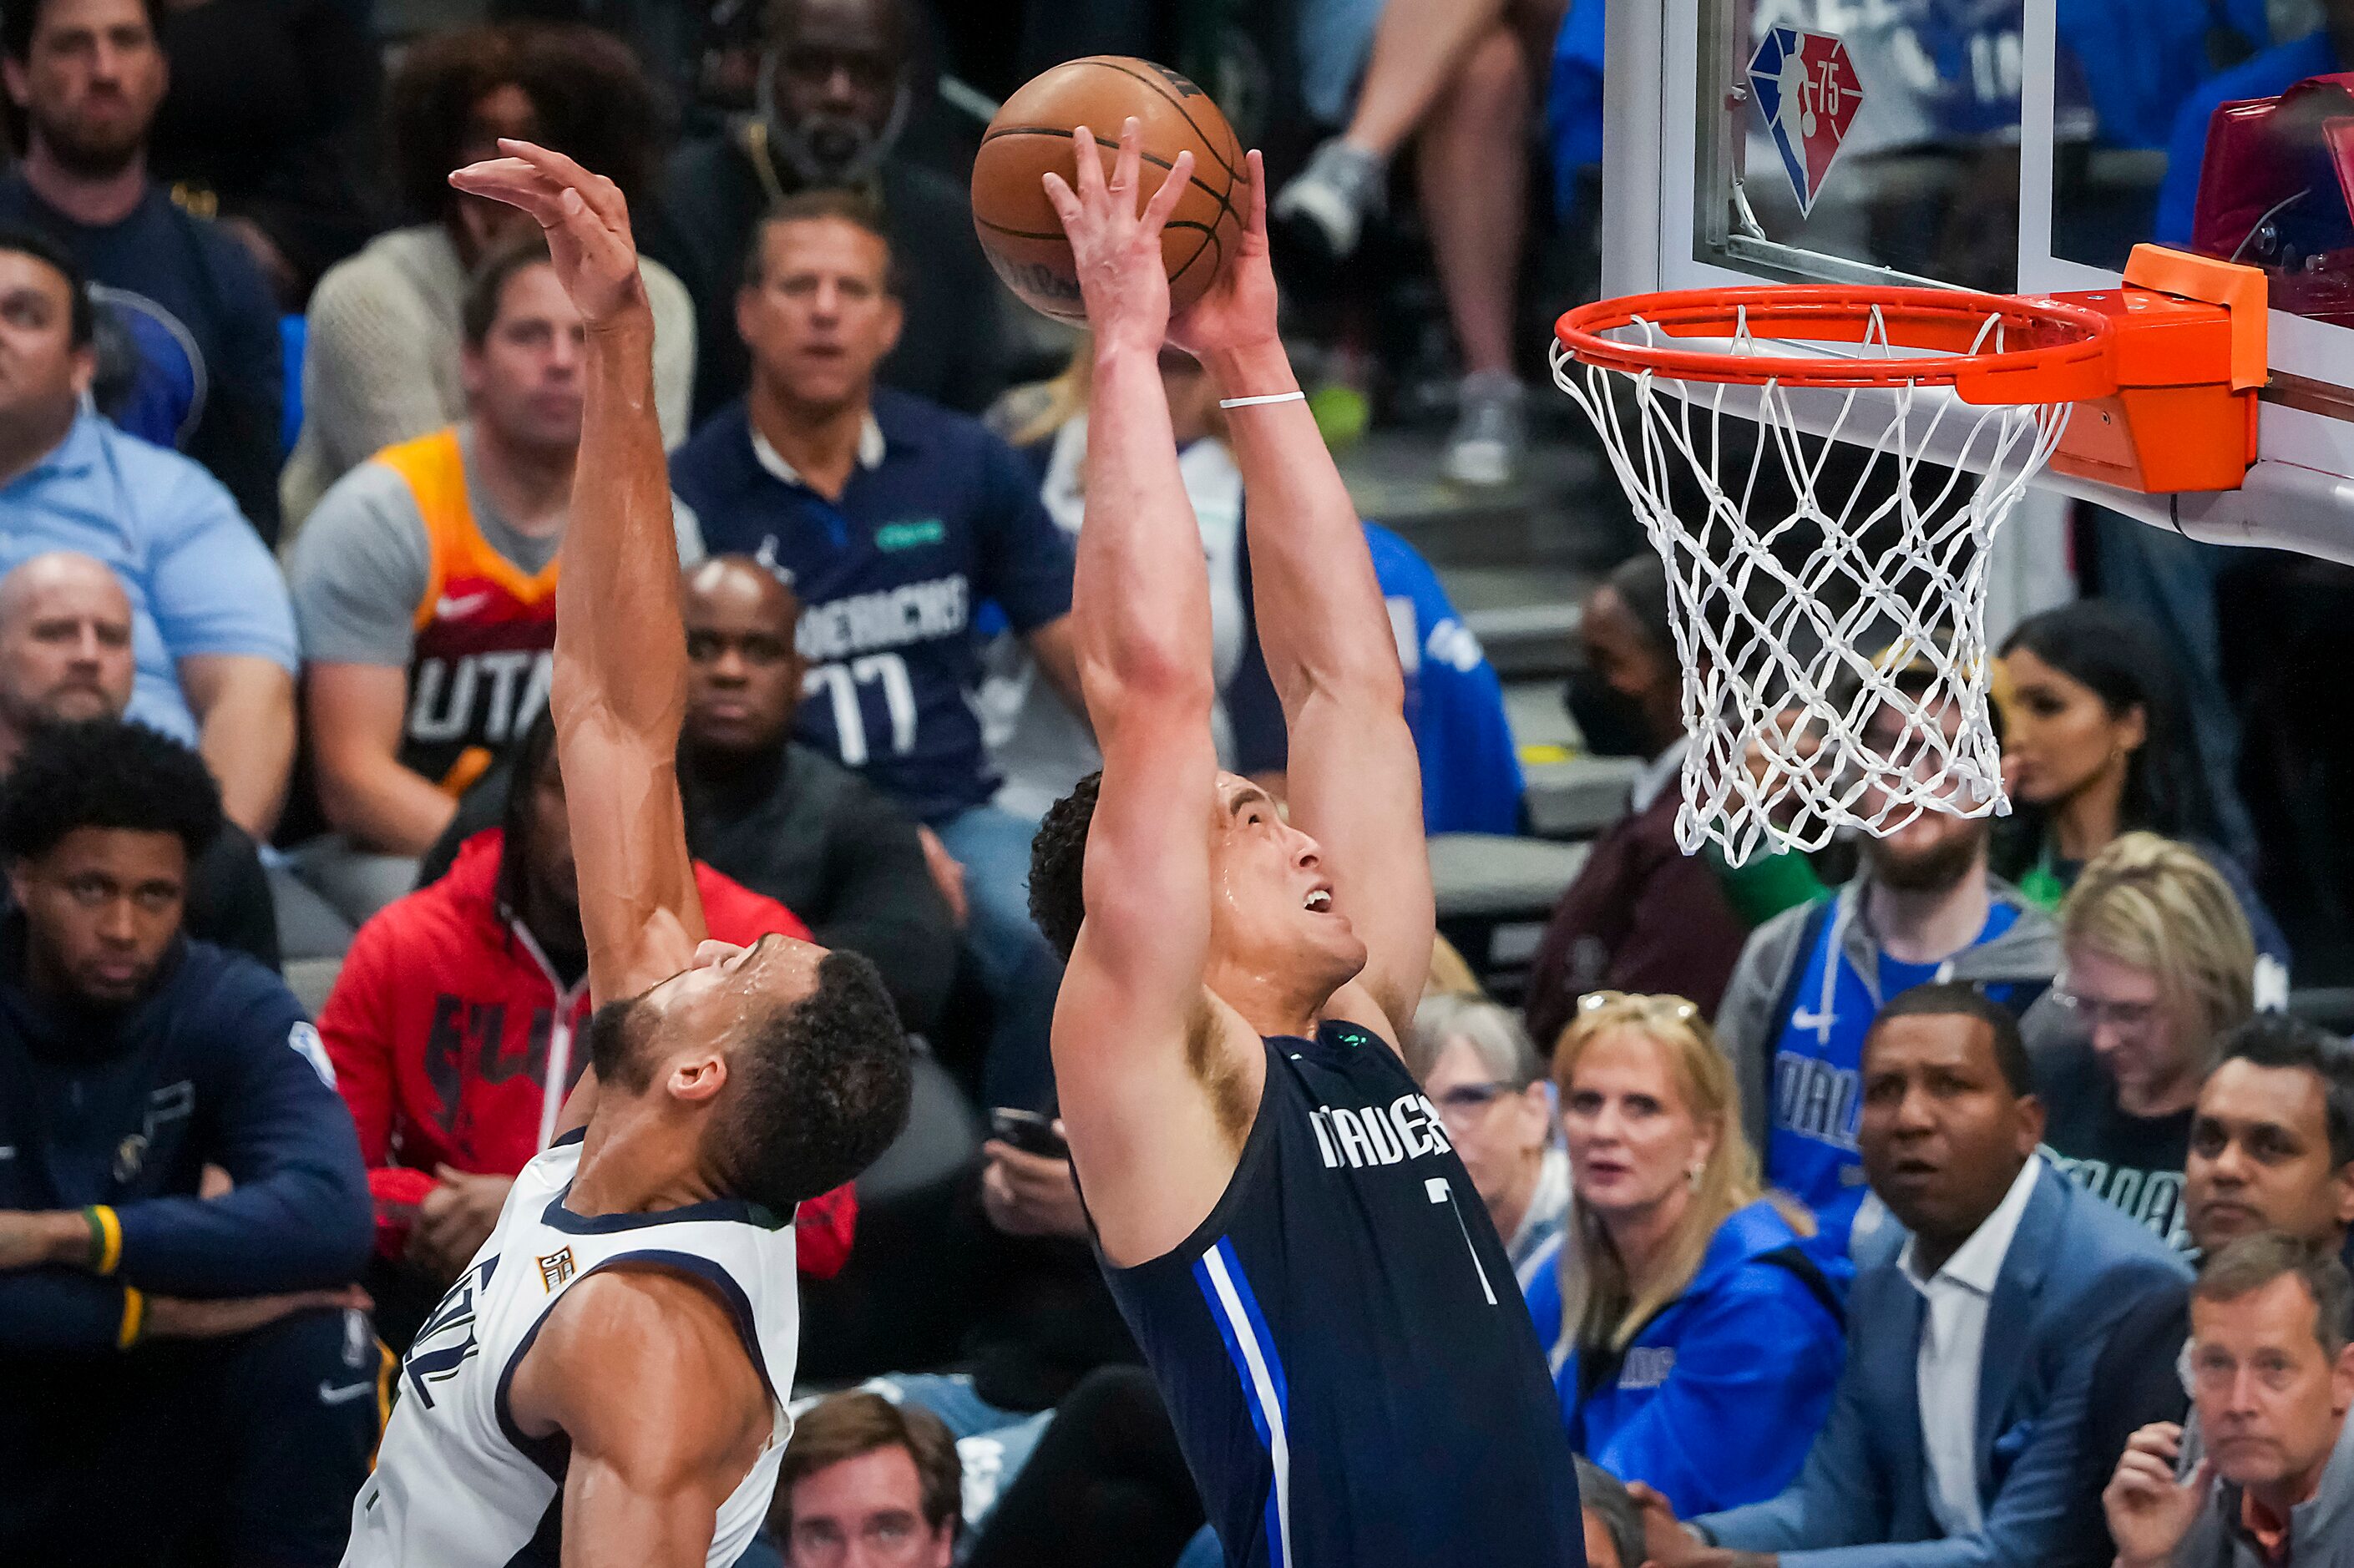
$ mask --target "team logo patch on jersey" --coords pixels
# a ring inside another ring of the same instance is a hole
[[[545,1288],[551,1293],[569,1280],[577,1271],[572,1250],[567,1245],[553,1255],[539,1256],[536,1260]]]
[[[880,551],[890,552],[942,544],[946,539],[945,521],[938,518],[896,520],[878,528],[875,535],[876,546]]]

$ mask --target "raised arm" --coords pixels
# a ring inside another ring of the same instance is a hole
[[[634,995],[687,966],[706,928],[685,845],[675,754],[685,699],[686,666],[673,511],[652,385],[652,319],[640,276],[625,200],[615,186],[559,154],[503,138],[504,156],[452,174],[453,185],[528,210],[546,232],[556,270],[588,325],[583,421],[557,605],[557,632],[551,698],[575,851],[592,996],[600,1002]]]
[[[1410,1020],[1423,986],[1434,934],[1434,914],[1424,832],[1417,754],[1404,713],[1404,684],[1391,626],[1357,513],[1304,400],[1289,399],[1229,408],[1230,441],[1244,478],[1256,626],[1288,730],[1288,805],[1293,822],[1320,842],[1341,907],[1368,948],[1367,968],[1327,1011],[1343,1012],[1369,1001],[1384,1014],[1393,1041]],[[1299,389],[1277,328],[1277,299],[1267,239],[1265,179],[1257,152],[1248,157],[1252,213],[1243,243],[1212,291],[1169,327],[1169,338],[1202,360],[1225,400],[1278,397]]]
[[[1188,1033],[1200,1025],[1210,927],[1209,825],[1217,768],[1209,724],[1214,685],[1208,587],[1197,525],[1182,484],[1157,360],[1169,307],[1158,233],[1191,168],[1183,156],[1140,217],[1138,132],[1129,120],[1109,185],[1088,132],[1076,132],[1077,191],[1047,175],[1047,188],[1071,239],[1096,342],[1084,524],[1077,542],[1072,622],[1080,686],[1105,761],[1084,856],[1084,921],[1058,996],[1051,1045],[1069,1140],[1108,1255],[1123,1264],[1159,1255],[1198,1224],[1231,1175],[1231,1155],[1218,1170],[1215,1114],[1187,1061]]]

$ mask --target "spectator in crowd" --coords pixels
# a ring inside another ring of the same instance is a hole
[[[2177,1253],[2048,1166],[2035,1152],[2042,1127],[2018,1024],[2009,1010],[1966,984],[1922,985],[1882,1006],[1864,1044],[1861,1140],[1872,1187],[1906,1230],[1901,1249],[1884,1231],[1850,1290],[1847,1364],[1827,1424],[1793,1486],[1774,1499],[1673,1526],[1663,1499],[1645,1498],[1650,1556],[1662,1568],[1741,1568],[1776,1552],[1784,1568],[1831,1563],[1913,1568],[1967,1562],[1999,1568],[2041,1568],[2056,1560],[2075,1516],[2098,1508],[2094,1495],[2073,1489],[2094,1362],[2120,1316],[2141,1296],[2175,1287],[2189,1273]]]
[[[683,599],[690,663],[688,702],[680,759],[694,849],[718,872],[789,907],[808,922],[818,944],[860,952],[877,964],[907,1028],[920,1034],[934,1028],[953,977],[958,936],[948,907],[930,875],[917,827],[877,791],[829,758],[789,736],[806,667],[794,647],[800,606],[789,586],[748,556],[715,557],[689,572]],[[510,772],[504,768],[465,795],[456,816],[421,867],[420,883],[439,879],[467,839],[500,820]]]
[[[780,1544],[788,1568],[838,1568],[846,1563],[947,1568],[955,1561],[963,1478],[955,1442],[939,1419],[919,1406],[899,1406],[873,1393],[857,1391],[832,1394],[799,1417],[782,1459],[768,1532]]]
[[[1386,528],[1366,523],[1367,544],[1394,625],[1422,772],[1426,831],[1517,833],[1523,784],[1500,681],[1475,637],[1457,615],[1437,576],[1410,544]],[[1239,471],[1227,447],[1214,387],[1190,355],[1165,348],[1161,366],[1182,477],[1201,533],[1211,581],[1213,652],[1216,684],[1211,720],[1222,767],[1254,778],[1280,797],[1288,748],[1278,702],[1257,643]],[[997,802],[1034,820],[1101,763],[1087,723],[1044,681],[1016,639],[998,634],[988,646],[989,677],[981,694],[992,758],[1005,777]],[[1083,519],[1087,398],[1092,350],[1083,343],[1060,376],[1007,395],[991,419],[1042,471],[1041,499],[1061,532],[1074,540]]]
[[[2354,1224],[2354,1045],[2285,1014],[2260,1014],[2224,1037],[2221,1062],[2200,1091],[2184,1174],[2183,1195],[2190,1241],[2210,1258],[2257,1232],[2281,1233],[2341,1256],[2349,1251],[2349,1226]],[[2113,1475],[2132,1434],[2149,1424],[2183,1422],[2190,1402],[2178,1368],[2190,1328],[2188,1298],[2179,1289],[2147,1293],[2129,1308],[2095,1366],[2080,1487],[2097,1489]],[[2089,1536],[2079,1559],[2105,1563],[2115,1552],[2097,1514],[2082,1520]]]
[[[95,369],[95,311],[80,268],[68,251],[37,232],[0,230],[0,338],[15,368],[0,386],[0,571],[59,548],[88,555],[111,568],[133,606],[134,678],[127,717],[198,747],[220,785],[228,816],[254,836],[265,836],[277,819],[291,771],[295,740],[292,681],[297,657],[293,616],[278,567],[223,487],[195,462],[133,438],[84,405]]]
[[[732,120],[718,135],[682,144],[667,169],[663,207],[645,227],[645,249],[674,270],[696,301],[702,348],[693,404],[698,426],[741,393],[750,367],[737,329],[746,260],[766,243],[764,215],[793,196],[829,189],[861,191],[882,215],[875,221],[902,256],[920,260],[899,281],[907,330],[886,348],[880,373],[885,384],[972,414],[985,409],[1006,383],[1002,291],[979,247],[966,191],[957,183],[908,159],[896,148],[913,95],[918,25],[906,0],[779,0],[768,12],[767,49],[757,111]]]
[[[2057,936],[2049,918],[1988,870],[1988,821],[1929,809],[1887,836],[1863,839],[1859,875],[1828,899],[1786,911],[1755,930],[1743,950],[1715,1022],[1720,1038],[1735,1065],[1749,1136],[1765,1151],[1766,1179],[1817,1213],[1823,1251],[1842,1252],[1866,1193],[1857,1129],[1864,1106],[1861,1073],[1862,1043],[1882,1004],[1913,986],[1935,980],[1969,983],[2018,1015],[2041,1000],[2059,965]],[[1902,726],[1895,712],[1883,706],[1869,720],[1866,737],[1884,753],[1894,747]],[[1926,673],[1906,670],[1899,686],[1917,700],[1925,690]],[[1943,715],[1950,735],[1956,715]]]
[[[13,0],[0,14],[0,77],[26,124],[23,159],[0,180],[0,223],[31,227],[56,238],[101,289],[123,362],[103,405],[134,435],[186,451],[218,478],[265,543],[278,539],[282,356],[275,302],[246,248],[212,224],[180,208],[147,169],[150,132],[168,73],[158,37],[165,0]]]
[[[2137,1433],[2103,1498],[2108,1526],[2118,1544],[2115,1568],[2329,1568],[2349,1562],[2354,1535],[2354,1433],[2345,1419],[2354,1401],[2354,1357],[2346,1325],[2354,1287],[2341,1261],[2290,1237],[2267,1233],[2235,1242],[2210,1263],[2191,1294],[2192,1335],[2187,1366],[2206,1454],[2179,1479],[2186,1436],[2174,1423],[2153,1425]]]
[[[151,730],[103,717],[37,730],[17,756],[0,801],[0,843],[15,900],[0,931],[0,1135],[15,1157],[0,1160],[0,1560],[15,1563],[214,1561],[331,1565],[343,1552],[353,1492],[366,1479],[388,1373],[352,1282],[367,1253],[366,1189],[356,1147],[315,1033],[278,977],[249,959],[181,935],[188,868],[221,828],[217,789],[196,754]]]
[[[1552,1253],[1567,1214],[1571,1187],[1568,1157],[1552,1139],[1553,1097],[1538,1053],[1511,1011],[1477,995],[1439,994],[1423,999],[1400,1054],[1434,1107],[1526,1287],[1531,1270]]]
[[[1553,1066],[1575,1186],[1572,1225],[1542,1258],[1528,1293],[1540,1337],[1550,1345],[1572,1446],[1622,1480],[1645,1482],[1685,1515],[1766,1500],[1787,1486],[1828,1413],[1845,1351],[1841,1291],[1798,1247],[1802,1234],[1760,1191],[1755,1152],[1742,1131],[1732,1072],[1694,1004],[1680,998],[1633,996],[1591,992],[1561,1038]]]
[[[1526,220],[1527,156],[1534,122],[1532,100],[1564,11],[1563,0],[1393,0],[1378,8],[1325,5],[1310,14],[1334,16],[1352,34],[1377,14],[1370,58],[1344,133],[1320,146],[1305,169],[1279,192],[1271,211],[1327,253],[1346,255],[1386,202],[1387,163],[1410,139],[1415,143],[1418,195],[1463,366],[1458,421],[1446,450],[1442,471],[1459,483],[1493,486],[1515,480],[1525,446],[1525,389],[1515,371],[1511,344],[1518,268]],[[1355,39],[1334,38],[1310,46],[1310,111],[1329,122],[1339,118],[1363,52]]]
[[[2064,1037],[2037,1054],[2037,1081],[2046,1112],[2046,1149],[2062,1170],[2176,1246],[2191,1245],[2181,1195],[2194,1108],[2221,1037],[2250,1017],[2254,949],[2230,886],[2196,851],[2139,831],[2115,840],[2085,866],[2061,911],[2063,973],[2052,996],[2073,1025]]]
[[[46,724],[122,718],[133,694],[134,673],[133,609],[120,582],[101,563],[74,552],[59,551],[32,557],[0,577],[0,777],[12,768],[34,730]],[[280,947],[270,887],[251,838],[224,815],[218,832],[189,862],[186,889],[185,925],[189,937],[245,953],[274,971],[280,965]]]
[[[1596,755],[1644,758],[1624,815],[1596,837],[1583,866],[1556,906],[1532,961],[1525,1007],[1532,1037],[1552,1043],[1569,1022],[1581,995],[1598,990],[1683,996],[1713,1015],[1748,934],[1706,861],[1682,853],[1674,832],[1682,800],[1681,772],[1688,742],[1683,726],[1679,659],[1670,625],[1667,570],[1656,553],[1648,549],[1620,564],[1588,597],[1581,611],[1567,700],[1585,748]]]
[[[983,1087],[991,1104],[1043,1109],[1053,1094],[1045,1043],[1061,967],[1028,917],[1025,894],[1033,822],[998,808],[972,699],[981,676],[972,607],[993,599],[1064,698],[1080,706],[1068,617],[1073,554],[1044,512],[1019,458],[976,422],[913,395],[875,386],[875,366],[898,336],[903,313],[892,281],[892,250],[873,204],[854,193],[812,192],[790,198],[762,221],[738,299],[738,325],[754,358],[750,395],[705,424],[673,457],[671,480],[716,551],[748,554],[790,576],[803,608],[796,645],[811,669],[800,734],[864,776],[922,823],[949,899],[968,903],[967,938],[996,1008]]]
[[[359,930],[320,1018],[320,1032],[356,1128],[377,1212],[378,1273],[389,1331],[408,1327],[461,1272],[492,1230],[515,1174],[554,1139],[561,1104],[587,1064],[588,959],[553,718],[543,712],[522,740],[503,824],[469,838],[447,876],[391,904]],[[805,938],[808,929],[790,911],[697,863],[695,875],[713,938],[748,947],[770,931]],[[838,1270],[847,1252],[854,1210],[848,1192],[802,1206],[797,1218],[803,1269],[824,1277]]]
[[[470,418],[384,450],[334,485],[295,545],[290,569],[307,662],[304,697],[320,803],[334,833],[304,846],[297,869],[327,901],[355,925],[414,885],[417,859],[450,824],[459,796],[514,744],[546,704],[552,668],[557,554],[569,508],[581,425],[583,325],[535,233],[492,255],[471,284],[465,303],[463,364]]]
[[[2102,601],[2080,600],[2030,617],[2005,641],[1999,690],[2003,727],[2003,768],[2015,811],[1997,830],[1992,863],[2035,907],[2055,912],[2087,862],[2124,832],[2140,830],[2194,845],[2231,885],[2262,951],[2286,969],[2286,944],[2238,862],[2227,851],[2200,749],[2203,737],[2193,733],[2174,659],[2141,615]]]
[[[170,81],[156,115],[151,150],[151,172],[189,207],[214,218],[251,252],[282,310],[300,312],[323,270],[364,245],[375,230],[377,204],[365,176],[381,73],[367,12],[343,0],[174,0],[164,7],[159,30]]]
[[[310,302],[302,376],[303,426],[281,484],[290,527],[301,526],[332,483],[377,452],[461,420],[469,408],[463,311],[471,277],[503,246],[536,230],[518,209],[453,190],[446,178],[452,169],[495,154],[498,137],[521,137],[567,154],[617,183],[635,205],[642,201],[658,154],[658,105],[639,65],[620,41],[589,26],[521,23],[449,30],[407,51],[387,88],[387,131],[396,196],[413,221],[381,236],[323,275]],[[667,445],[685,439],[696,349],[694,304],[676,277],[650,259],[641,268],[656,323],[656,401]]]

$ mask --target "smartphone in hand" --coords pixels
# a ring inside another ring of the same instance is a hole
[[[1053,1118],[1020,1108],[999,1107],[991,1111],[991,1137],[1024,1152],[1046,1158],[1064,1159],[1068,1157],[1067,1143],[1055,1128]]]

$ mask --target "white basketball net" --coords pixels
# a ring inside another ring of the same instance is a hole
[[[1687,853],[1712,841],[1736,867],[1760,847],[1819,849],[1846,825],[1885,836],[1932,809],[1974,817],[2008,810],[1988,703],[1988,655],[1984,629],[1989,543],[2064,433],[2069,404],[1969,407],[1941,388],[1798,389],[1817,436],[1799,427],[1790,387],[1687,381],[1582,364],[1556,344],[1553,377],[1594,422],[1628,498],[1669,570],[1670,622],[1681,659],[1687,747],[1676,833]],[[1743,316],[1725,348],[1733,355],[1790,355],[1788,340],[1755,340]],[[1825,471],[1840,441],[1872,449],[1850,482]],[[1624,341],[1691,348],[1638,319],[1615,334]],[[1777,462],[1790,496],[1756,501],[1760,473]],[[1727,419],[1757,423],[1755,448],[1725,442]],[[1896,356],[1877,313],[1864,352]],[[1960,456],[1950,470],[1924,460],[1930,450]],[[1990,315],[1980,343],[1999,347],[1999,322]],[[1824,345],[1853,357],[1857,344]]]

